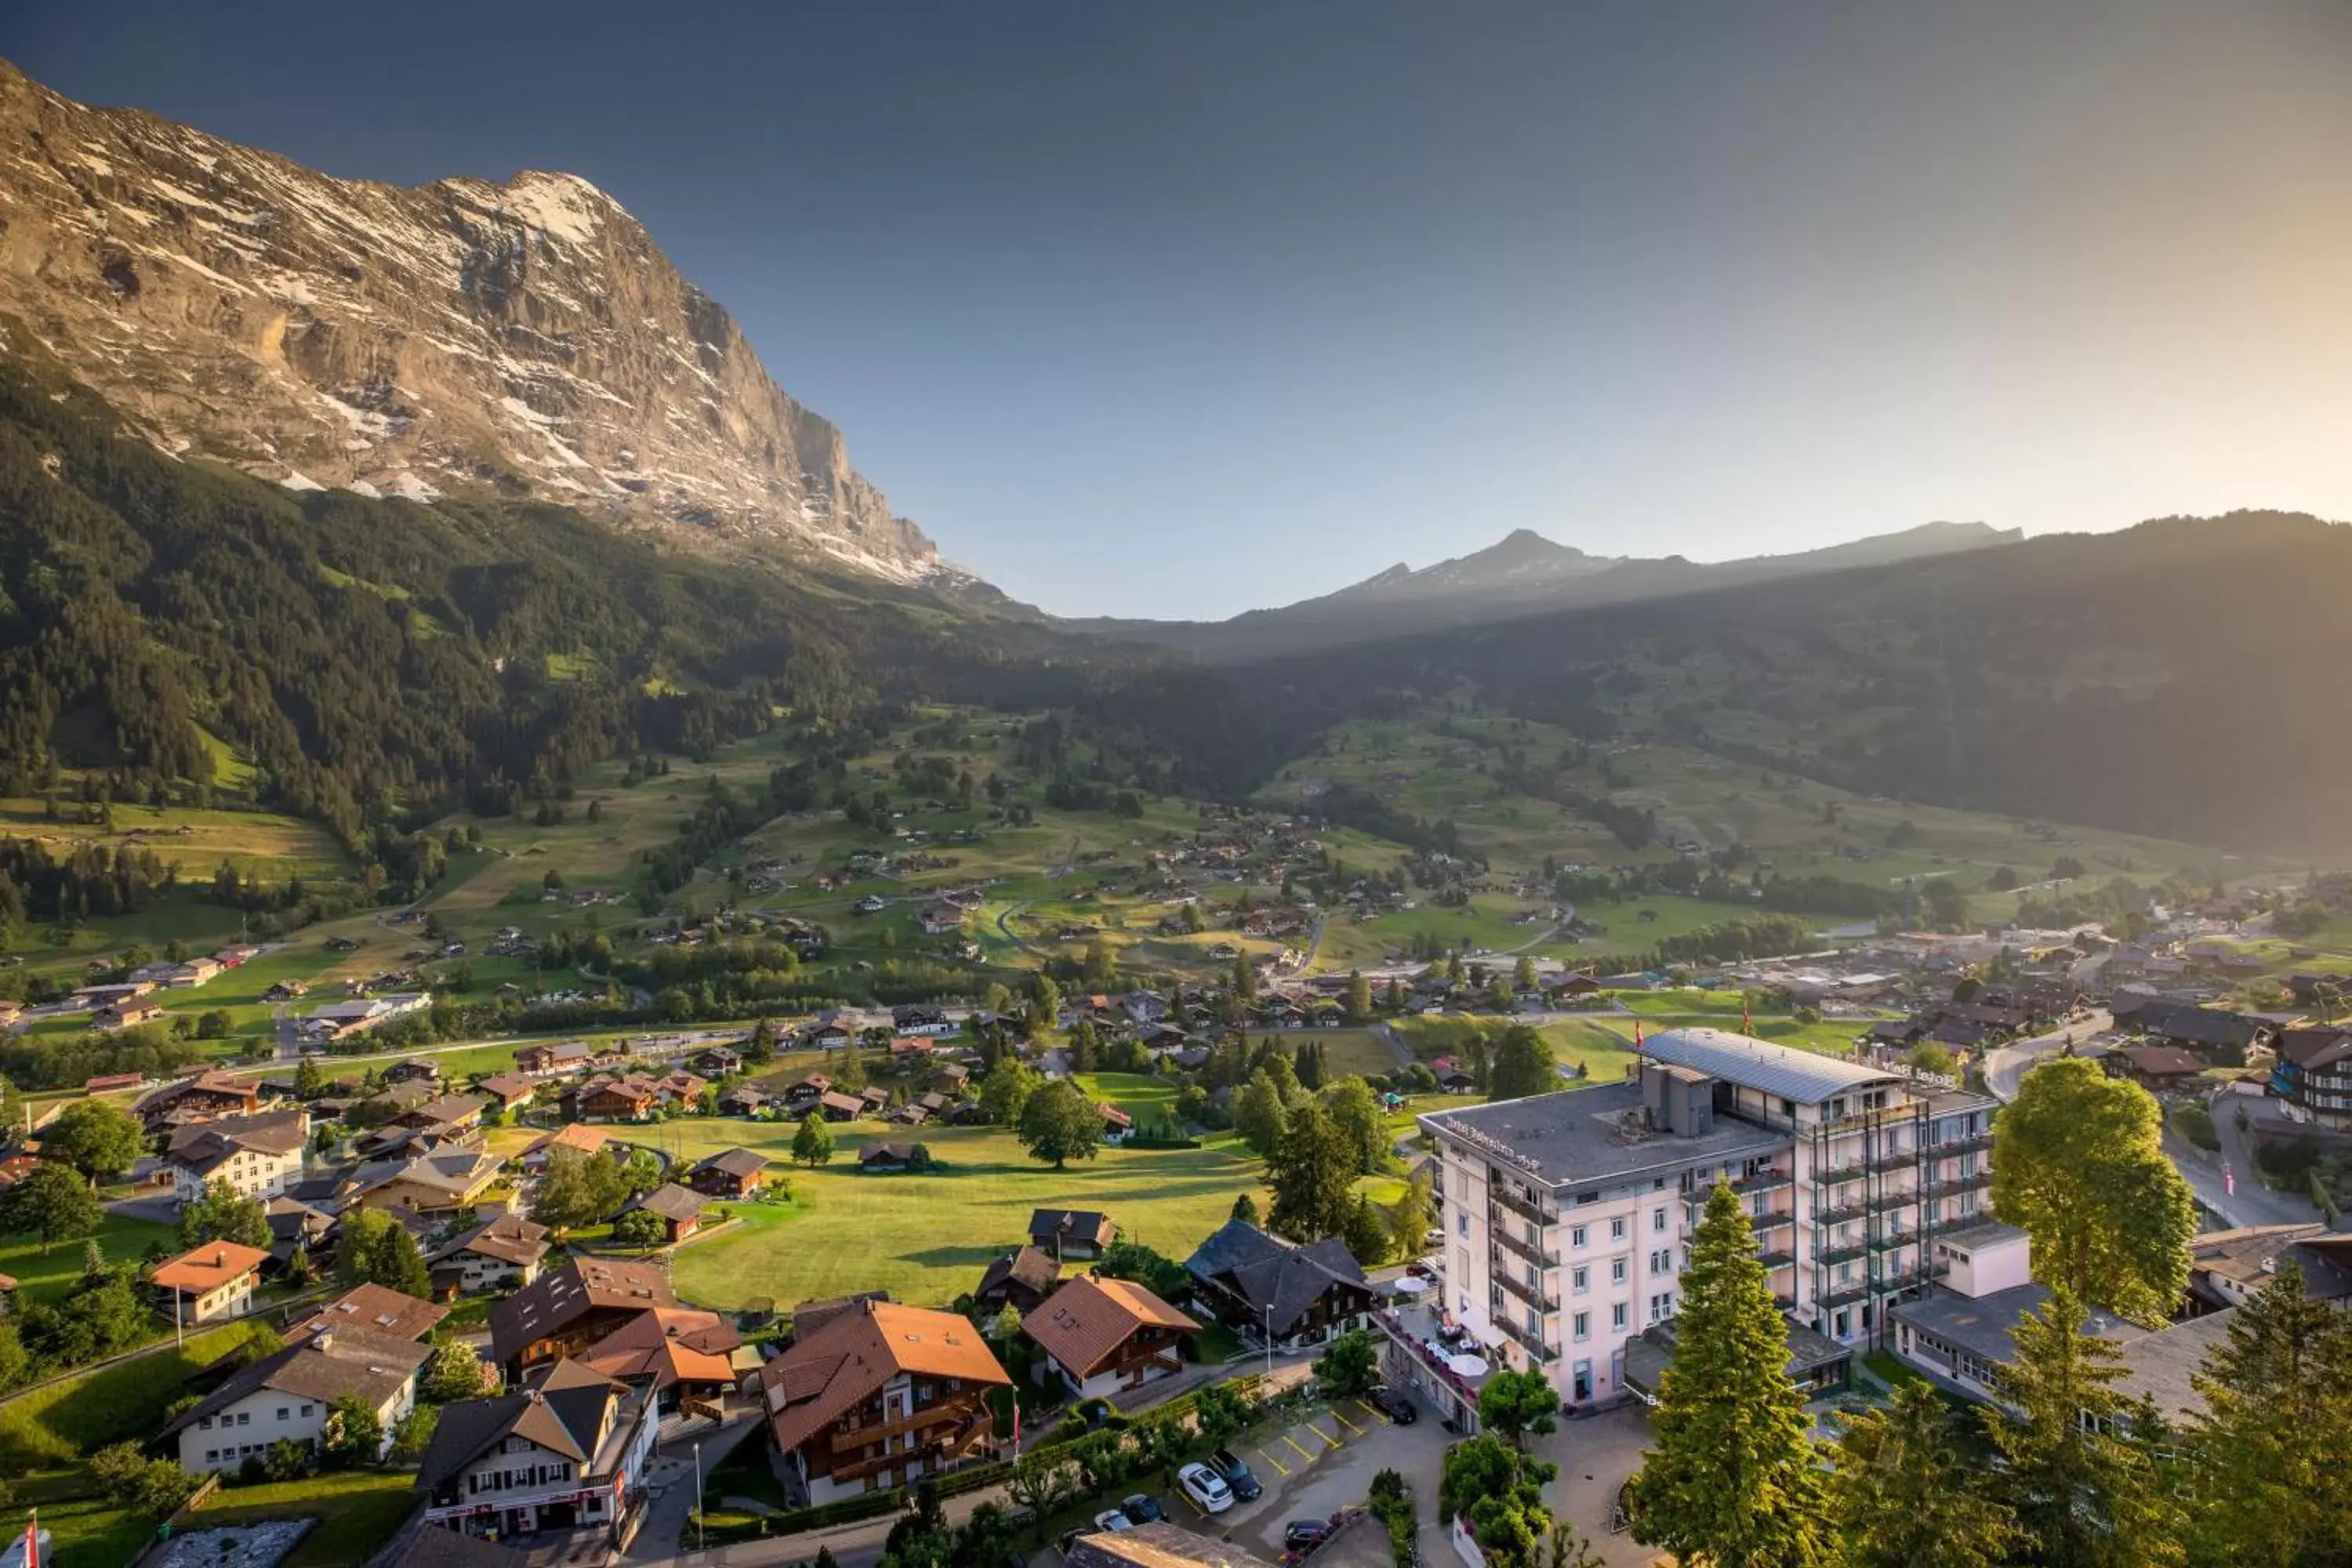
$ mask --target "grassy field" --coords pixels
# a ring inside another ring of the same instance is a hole
[[[0,1247],[0,1273],[13,1276],[18,1282],[17,1299],[23,1306],[59,1297],[82,1277],[85,1247],[81,1240],[58,1242],[45,1252],[37,1241],[11,1239]],[[108,1213],[96,1237],[109,1262],[137,1262],[152,1242],[161,1242],[177,1248],[176,1233],[172,1227]]]
[[[1266,1203],[1256,1162],[1230,1137],[1196,1150],[1132,1151],[1110,1148],[1060,1173],[1030,1159],[1009,1131],[992,1128],[908,1129],[859,1122],[836,1127],[834,1163],[816,1171],[792,1170],[792,1202],[737,1205],[738,1228],[678,1252],[674,1273],[681,1294],[698,1303],[725,1308],[764,1297],[781,1306],[865,1289],[887,1288],[898,1300],[941,1305],[975,1286],[988,1261],[1024,1240],[1031,1211],[1040,1207],[1096,1208],[1111,1215],[1127,1237],[1181,1258],[1225,1219],[1242,1192]],[[788,1162],[793,1125],[689,1119],[665,1125],[662,1140],[691,1160],[739,1143]],[[923,1142],[944,1168],[930,1174],[866,1175],[855,1167],[860,1144],[883,1139]],[[1128,1109],[1154,1113],[1171,1090],[1152,1079],[1104,1074],[1092,1081],[1095,1092]]]
[[[420,1505],[413,1471],[385,1470],[323,1473],[299,1481],[221,1489],[199,1510],[188,1528],[209,1529],[312,1515],[320,1520],[280,1568],[359,1568],[391,1538],[404,1519]]]
[[[0,1404],[0,1474],[21,1474],[45,1466],[68,1463],[107,1443],[153,1435],[187,1377],[253,1338],[276,1349],[278,1338],[266,1324],[251,1321],[190,1334],[184,1346],[164,1349],[36,1389]]]

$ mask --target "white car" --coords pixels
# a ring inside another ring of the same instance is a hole
[[[1178,1472],[1178,1483],[1187,1496],[1206,1513],[1213,1514],[1224,1512],[1234,1505],[1234,1498],[1226,1482],[1206,1466],[1197,1462],[1185,1465]]]
[[[1096,1516],[1093,1521],[1096,1528],[1100,1531],[1114,1532],[1129,1531],[1134,1528],[1132,1521],[1120,1510],[1115,1509],[1107,1510]]]

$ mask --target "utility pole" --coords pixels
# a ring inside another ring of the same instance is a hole
[[[1271,1326],[1271,1317],[1273,1302],[1269,1301],[1264,1309],[1265,1321],[1265,1375],[1266,1381],[1270,1385],[1273,1368],[1272,1361],[1274,1343],[1274,1337]]]
[[[693,1446],[696,1479],[695,1514],[698,1534],[698,1552],[708,1550],[703,1520],[704,1506],[702,1471],[700,1462],[701,1441],[698,1439]]]

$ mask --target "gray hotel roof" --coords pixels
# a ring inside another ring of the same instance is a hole
[[[1728,1031],[1706,1027],[1688,1027],[1664,1030],[1646,1039],[1641,1048],[1645,1057],[1663,1064],[1691,1068],[1746,1088],[1803,1103],[1815,1103],[1862,1086],[1903,1082],[1902,1075],[1797,1048],[1780,1046]]]
[[[1570,1186],[1695,1163],[1718,1163],[1745,1155],[1768,1153],[1790,1146],[1790,1136],[1726,1117],[1717,1120],[1713,1131],[1693,1138],[1665,1131],[1634,1131],[1643,1099],[1638,1082],[1622,1081],[1423,1115],[1421,1122],[1437,1131],[1466,1130],[1538,1163],[1535,1170],[1521,1169],[1504,1160],[1496,1163],[1517,1176],[1555,1186]],[[1463,1140],[1477,1148],[1478,1136]]]

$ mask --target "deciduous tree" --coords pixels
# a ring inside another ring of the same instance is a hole
[[[104,1223],[104,1209],[89,1185],[66,1164],[37,1164],[25,1177],[0,1190],[0,1232],[37,1237],[45,1253],[57,1241],[94,1234]]]
[[[2188,1245],[2197,1227],[2194,1195],[2161,1147],[2162,1114],[2153,1097],[2134,1083],[2108,1077],[2097,1064],[2080,1058],[2048,1058],[2025,1073],[2017,1099],[1995,1122],[1992,1201],[1999,1216],[2030,1233],[2033,1276],[2084,1302],[2151,1325],[2165,1321],[2181,1297],[2189,1267]]]
[[[1096,1155],[1103,1134],[1103,1121],[1100,1111],[1076,1084],[1067,1079],[1054,1079],[1030,1097],[1018,1124],[1017,1138],[1034,1159],[1050,1163],[1058,1171],[1071,1159],[1092,1160]]]
[[[1526,1448],[1528,1436],[1549,1435],[1557,1429],[1555,1415],[1559,1405],[1559,1395],[1540,1372],[1496,1371],[1479,1392],[1477,1407],[1481,1426],[1510,1440],[1516,1447]]]
[[[40,1131],[42,1157],[64,1162],[81,1173],[93,1186],[130,1170],[146,1150],[145,1135],[141,1124],[108,1100],[86,1099],[71,1102]]]
[[[1534,1027],[1515,1024],[1505,1029],[1496,1045],[1487,1073],[1488,1100],[1502,1101],[1547,1093],[1562,1088],[1562,1083],[1549,1051]]]
[[[1363,1330],[1348,1330],[1335,1338],[1313,1364],[1318,1383],[1327,1394],[1339,1396],[1360,1394],[1378,1381],[1379,1352],[1370,1335]]]
[[[834,1137],[822,1114],[813,1110],[803,1118],[796,1131],[791,1149],[793,1162],[807,1165],[813,1169],[828,1164],[835,1152]]]

